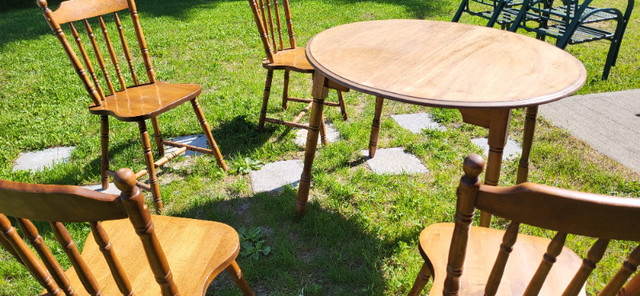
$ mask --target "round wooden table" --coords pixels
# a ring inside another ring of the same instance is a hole
[[[315,154],[322,115],[323,102],[327,95],[326,86],[330,80],[361,92],[376,96],[376,115],[369,152],[375,152],[379,125],[379,117],[383,99],[389,99],[419,105],[460,109],[465,122],[489,128],[489,151],[485,180],[485,184],[496,185],[499,177],[503,149],[507,139],[511,108],[528,107],[521,165],[525,167],[523,173],[519,173],[519,181],[526,179],[530,141],[532,141],[538,105],[567,97],[581,88],[586,79],[586,69],[576,58],[564,51],[544,42],[532,38],[506,31],[457,23],[420,20],[380,20],[346,24],[326,30],[313,37],[306,47],[307,58],[316,70],[312,93],[314,100],[310,117],[310,130],[307,137],[304,166],[299,187],[296,205],[297,217],[303,216],[308,197],[311,178],[311,168]],[[482,217],[481,224],[489,225],[490,217]]]

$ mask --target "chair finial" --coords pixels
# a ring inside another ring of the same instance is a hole
[[[37,4],[40,8],[46,8],[48,5],[47,1],[45,0],[36,0]]]
[[[485,160],[480,155],[474,154],[470,154],[470,155],[466,157],[463,164],[463,168],[466,176],[476,179],[479,175],[484,169],[485,164]]]
[[[126,194],[130,193],[137,183],[137,180],[134,172],[127,168],[122,168],[115,172],[114,181],[117,188],[122,192]]]

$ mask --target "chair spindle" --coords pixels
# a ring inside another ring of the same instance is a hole
[[[76,295],[75,290],[71,286],[69,281],[62,268],[51,252],[44,243],[43,239],[38,232],[36,227],[30,220],[22,218],[18,218],[17,221],[20,228],[29,242],[34,248],[42,260],[45,266],[55,281],[59,288],[60,288],[64,291],[66,295]]]
[[[275,31],[273,19],[273,13],[271,7],[271,1],[269,0],[265,0],[266,4],[268,19],[268,27],[271,34],[272,43],[272,47],[275,53],[279,50],[279,49],[276,43],[275,36]]]
[[[12,249],[17,253],[20,258],[20,260],[27,268],[30,272],[50,294],[57,296],[63,296],[63,293],[56,284],[49,273],[40,261],[26,244],[19,236],[17,232],[8,219],[4,214],[0,214],[0,228],[1,234],[4,238],[4,239],[10,243]]]
[[[566,239],[567,234],[558,232],[551,241],[547,249],[547,252],[543,255],[543,259],[526,289],[524,295],[538,295],[543,284],[551,268],[556,261],[557,256],[561,253],[563,247]]]
[[[96,279],[83,258],[78,251],[75,243],[72,239],[70,234],[62,222],[50,222],[51,227],[54,235],[69,259],[85,289],[91,295],[102,295],[98,286]]]
[[[94,68],[84,47],[78,32],[72,22],[69,22],[68,24],[72,33],[73,38],[74,38],[84,60],[86,68],[88,69],[94,84],[102,100],[104,100],[105,96],[104,92],[100,84]]]
[[[98,17],[100,27],[103,34],[104,38],[109,54],[110,59],[115,69],[116,73],[120,86],[121,91],[126,89],[126,84],[119,65],[116,54],[109,36],[105,21],[102,16]]]
[[[115,89],[112,82],[110,78],[105,64],[104,59],[99,48],[89,21],[86,19],[83,20],[85,27],[85,29],[90,40],[97,60],[100,68],[102,70],[104,78],[109,90],[109,95],[115,94]]]
[[[123,295],[133,296],[132,288],[129,280],[123,268],[114,252],[113,247],[106,232],[99,222],[91,222],[90,224],[94,238],[100,249],[107,263],[115,281],[120,291]]]
[[[623,263],[621,267],[615,275],[603,289],[599,294],[603,296],[614,295],[618,293],[632,273],[636,271],[637,268],[640,263],[640,246],[637,246],[629,255]]]
[[[519,226],[520,224],[516,222],[511,222],[507,228],[503,237],[503,242],[501,243],[499,252],[491,272],[485,288],[485,295],[490,296],[495,295],[497,291],[503,275],[508,258],[512,251],[517,238]]]
[[[583,263],[578,271],[575,275],[571,282],[563,293],[563,296],[578,295],[585,283],[586,283],[587,279],[603,256],[610,241],[609,239],[598,239],[590,249],[587,254],[587,257],[583,261]]]
[[[127,0],[129,6],[130,14],[138,42],[138,43],[149,81],[149,83],[155,83],[156,81],[155,72],[151,62],[150,55],[141,25],[140,26],[139,18],[136,5],[133,0]]]
[[[284,45],[282,36],[281,23],[280,18],[281,18],[278,5],[278,0],[274,0],[274,5],[275,15],[277,30],[278,35],[279,39],[280,50],[282,50],[284,49]]]
[[[121,43],[125,56],[127,60],[134,85],[138,86],[139,84],[131,54],[130,50],[125,37],[124,32],[121,21],[117,13],[115,12],[112,14],[114,15],[115,23],[117,27]]]
[[[283,6],[284,8],[287,27],[287,31],[289,36],[290,47],[294,48],[296,47],[295,36],[293,28],[293,23],[290,9],[289,2],[288,0],[284,0],[283,2]]]

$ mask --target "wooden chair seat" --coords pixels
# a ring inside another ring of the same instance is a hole
[[[234,260],[240,249],[238,234],[229,226],[222,223],[183,218],[160,216],[152,215],[155,231],[164,251],[176,285],[179,287],[181,295],[204,295],[210,282]],[[129,259],[121,261],[122,265],[128,276],[136,295],[161,295],[160,287],[154,283],[155,279],[145,256],[141,256],[142,244],[128,218],[100,223],[108,234],[117,257]],[[87,239],[82,256],[86,262],[91,267],[103,295],[121,295],[102,253],[93,239]],[[72,286],[77,287],[83,287],[73,267],[65,272]],[[84,289],[77,289],[78,295],[88,295]]]
[[[493,266],[484,262],[494,262],[504,235],[504,231],[481,227],[471,226],[464,271],[460,280],[460,295],[484,295],[486,284]],[[547,249],[551,240],[523,234],[519,234],[508,262],[499,288],[496,295],[523,295],[528,284]],[[428,226],[422,231],[420,237],[420,251],[426,262],[430,262],[433,267],[434,282],[429,295],[438,295],[442,293],[447,270],[447,258],[455,223],[441,223]],[[576,272],[582,263],[582,259],[566,246],[563,250],[550,272],[539,295],[561,295],[565,288],[572,279],[570,275]],[[585,295],[584,288],[579,295]]]
[[[305,47],[297,47],[295,48],[288,48],[277,52],[273,54],[273,62],[270,62],[267,58],[263,59],[263,67],[267,69],[283,70],[289,70],[304,73],[313,73],[314,69],[308,61],[306,57],[305,51]]]
[[[147,84],[129,88],[106,97],[99,106],[92,104],[89,108],[91,114],[110,115],[115,117],[119,120],[128,122],[144,120],[154,117],[195,98],[201,93],[201,87],[197,84],[178,84],[161,82],[157,82],[153,84]]]

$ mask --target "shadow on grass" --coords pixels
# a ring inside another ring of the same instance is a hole
[[[5,44],[17,41],[24,40],[36,39],[43,35],[52,34],[40,11],[34,1],[33,5],[26,8],[0,12],[0,48]],[[243,0],[148,0],[137,3],[140,14],[144,17],[148,15],[157,17],[166,16],[184,20],[189,19],[191,10],[201,8],[214,9],[222,3],[231,2],[246,2]],[[427,1],[413,0],[323,0],[327,3],[344,4],[364,2],[384,3],[403,6],[407,9],[419,19],[443,13],[447,13],[446,6],[448,2],[443,0]],[[58,7],[57,2],[53,2],[49,5],[53,9]],[[250,8],[247,3],[247,10]],[[55,38],[51,36],[52,41]]]
[[[309,203],[304,218],[298,221],[294,220],[294,203],[297,190],[287,186],[280,195],[259,194],[248,198],[237,198],[221,201],[194,202],[191,207],[171,215],[223,222],[235,228],[260,228],[264,245],[270,247],[271,251],[267,256],[260,254],[258,259],[239,256],[238,262],[256,295],[336,295],[382,295],[385,285],[383,276],[377,265],[383,258],[384,243],[367,232],[357,218],[347,219],[338,213],[328,211],[320,207],[313,201]],[[214,280],[206,295],[237,295],[237,289],[228,276],[224,275]]]
[[[271,126],[267,126],[261,131],[255,123],[251,122],[246,119],[247,115],[238,115],[231,120],[222,122],[216,129],[212,131],[213,136],[221,151],[225,157],[232,157],[236,155],[246,155],[261,147],[267,142],[274,132],[275,128]]]

